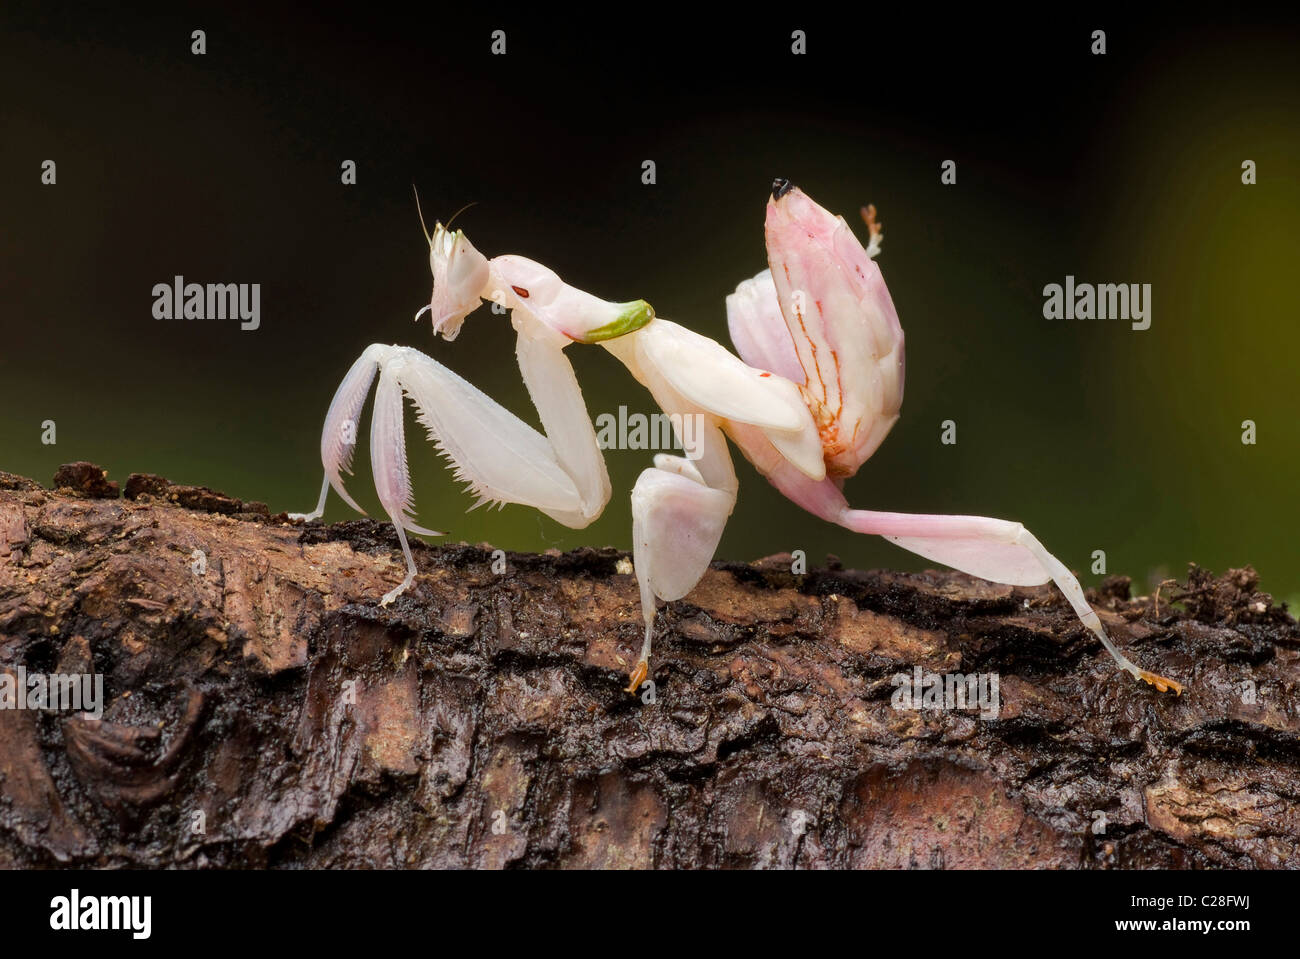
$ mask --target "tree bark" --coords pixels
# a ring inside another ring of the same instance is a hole
[[[749,564],[715,563],[693,594],[660,610],[649,689],[640,697],[623,692],[643,634],[637,589],[627,554],[608,548],[509,556],[496,573],[490,546],[414,546],[421,574],[410,591],[386,609],[376,603],[403,575],[396,539],[388,525],[367,520],[306,527],[219,493],[134,474],[122,497],[97,466],[62,467],[53,490],[0,473],[0,671],[103,675],[103,718],[52,709],[0,708],[0,866],[623,867],[1279,867],[1295,865],[1300,837],[1300,727],[1295,700],[1300,630],[1245,568],[1216,578],[1193,567],[1187,583],[1130,600],[1127,579],[1114,576],[1090,596],[1111,635],[1142,664],[1186,683],[1185,695],[1161,694],[1118,671],[1053,587],[1010,588],[951,572],[844,571],[837,563],[796,576],[786,555]],[[896,708],[897,675],[997,674],[997,716],[973,708]]]

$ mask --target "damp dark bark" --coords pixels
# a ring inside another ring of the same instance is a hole
[[[691,596],[660,609],[650,695],[623,692],[642,640],[637,588],[627,554],[611,549],[507,556],[503,572],[487,545],[414,546],[421,577],[388,609],[376,601],[403,576],[396,538],[384,523],[297,526],[259,504],[136,474],[120,488],[90,463],[61,468],[54,489],[0,473],[0,671],[12,676],[100,674],[103,716],[46,708],[0,708],[0,867],[148,865],[170,867],[1283,867],[1296,864],[1300,832],[1300,725],[1296,703],[1300,630],[1245,568],[1216,576],[1193,567],[1186,581],[1134,599],[1123,576],[1089,594],[1110,633],[1139,663],[1186,683],[1183,697],[1160,693],[1119,672],[1053,587],[1007,588],[948,571],[913,574],[825,567],[794,576],[788,557],[714,565]],[[912,678],[996,675],[998,708],[899,708],[900,675]]]

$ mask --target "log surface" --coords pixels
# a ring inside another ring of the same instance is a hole
[[[628,555],[608,548],[506,557],[504,572],[494,572],[490,546],[414,546],[421,574],[410,591],[386,609],[376,603],[403,575],[392,529],[367,520],[306,527],[220,493],[133,474],[122,492],[90,463],[61,468],[54,489],[0,473],[0,672],[102,674],[105,702],[101,720],[66,711],[0,708],[0,866],[323,867],[1288,867],[1300,860],[1300,729],[1296,693],[1300,630],[1245,568],[1216,577],[1193,567],[1188,582],[1133,600],[1122,576],[1089,594],[1109,632],[1138,662],[1188,685],[1182,698],[1159,693],[1119,672],[1052,586],[1014,589],[951,572],[844,571],[835,564],[794,576],[787,556],[746,564],[715,563],[693,594],[660,610],[649,696],[622,691],[642,641],[638,594]],[[896,675],[996,673],[1000,698],[996,717],[971,709],[896,709]]]

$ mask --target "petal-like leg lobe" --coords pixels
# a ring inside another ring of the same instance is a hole
[[[354,363],[339,386],[328,410],[321,440],[321,458],[329,483],[355,511],[365,514],[344,488],[341,473],[351,473],[350,467],[358,436],[361,411],[380,364],[389,358],[395,348],[379,344],[371,344]]]
[[[404,592],[414,580],[417,571],[405,532],[405,527],[413,525],[409,515],[412,508],[409,476],[405,452],[403,395],[397,377],[400,366],[393,364],[385,367],[381,373],[374,406],[371,436],[371,458],[377,493],[398,534],[407,568],[407,573],[402,583],[383,597],[381,605],[386,606]]]
[[[735,492],[713,489],[705,485],[699,473],[687,459],[662,454],[655,457],[656,467],[641,472],[632,493],[634,566],[640,590],[645,632],[641,661],[648,661],[651,649],[656,598],[671,601],[683,597],[693,589],[708,568],[735,503]]]

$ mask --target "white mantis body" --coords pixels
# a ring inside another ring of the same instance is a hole
[[[424,425],[480,499],[533,506],[576,529],[598,517],[610,495],[609,477],[575,377],[562,351],[570,342],[599,343],[620,360],[669,415],[695,415],[702,428],[693,458],[662,454],[639,477],[632,492],[634,555],[645,628],[642,653],[628,688],[633,692],[647,676],[657,599],[671,601],[687,596],[707,570],[736,501],[738,483],[727,445],[728,438],[778,490],[810,513],[856,532],[880,535],[909,550],[975,576],[1011,585],[1057,584],[1078,615],[1123,670],[1159,688],[1181,693],[1181,685],[1132,664],[1111,642],[1076,578],[1019,523],[983,517],[906,514],[851,509],[840,489],[870,456],[898,418],[903,390],[903,332],[874,256],[882,238],[870,217],[871,245],[864,249],[847,224],[780,179],[768,203],[766,229],[769,269],[742,283],[727,300],[729,329],[741,359],[714,341],[660,317],[643,301],[608,303],[567,285],[543,265],[512,255],[486,260],[465,238],[438,225],[430,244],[434,286],[430,305],[435,331],[453,340],[464,318],[486,298],[511,309],[521,372],[547,433],[543,436],[437,362],[413,349],[372,345],[348,373],[327,414],[321,449],[326,478],[315,517],[320,515],[330,484],[356,509],[340,482],[355,443],[355,423],[376,370],[380,373],[372,431],[372,461],[379,497],[398,530],[407,563],[407,578],[382,601],[388,604],[411,584],[416,572],[403,529],[430,534],[413,523],[402,433],[402,392],[413,398]]]

